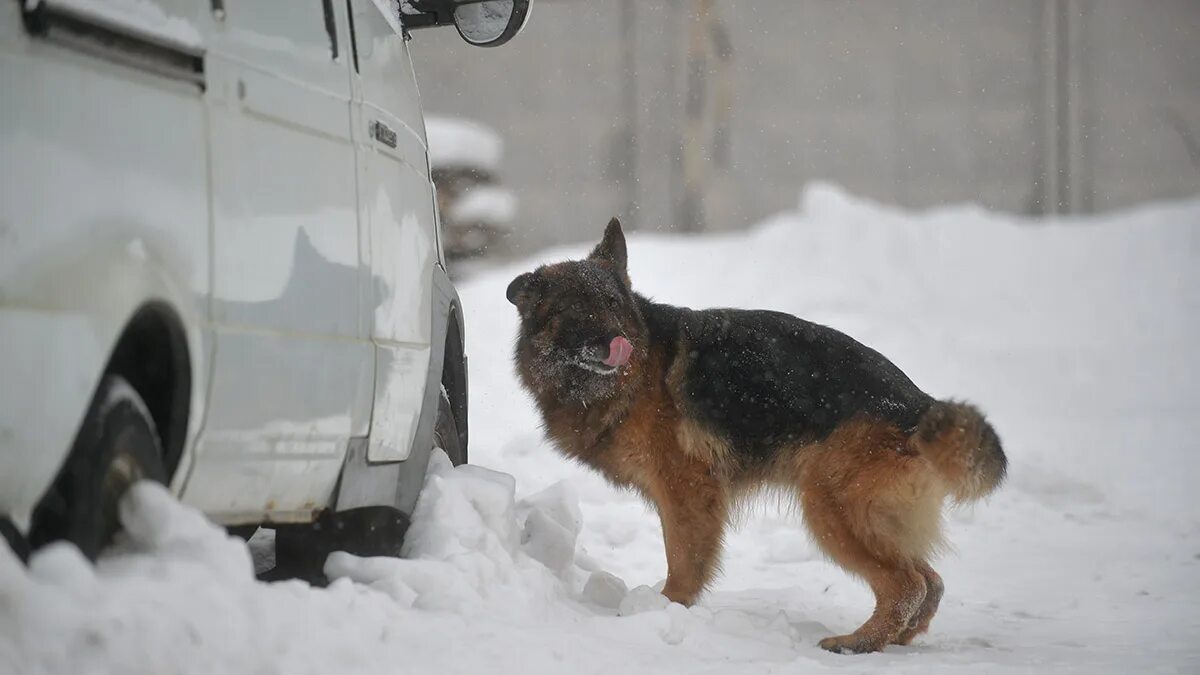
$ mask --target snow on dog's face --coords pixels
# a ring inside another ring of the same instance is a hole
[[[602,241],[585,260],[569,261],[541,267],[517,277],[508,286],[506,297],[519,309],[521,324],[516,349],[518,369],[527,386],[537,394],[551,394],[559,398],[587,403],[612,396],[644,350],[638,347],[639,338],[644,332],[626,272],[626,243],[618,221],[614,218],[607,227]]]

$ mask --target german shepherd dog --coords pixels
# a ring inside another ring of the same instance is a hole
[[[656,506],[664,533],[668,573],[663,593],[669,599],[689,606],[714,578],[732,504],[757,488],[776,488],[798,500],[811,535],[825,554],[844,569],[865,579],[877,597],[873,615],[853,633],[821,640],[821,648],[840,653],[876,652],[889,644],[907,644],[927,629],[943,594],[943,581],[928,563],[941,544],[941,514],[944,498],[972,502],[992,492],[1004,479],[1007,462],[996,433],[974,406],[929,397],[885,357],[838,331],[779,312],[730,309],[695,310],[656,303],[632,291],[628,275],[626,241],[615,218],[587,259],[548,265],[516,277],[507,288],[507,299],[517,307],[521,322],[514,355],[519,376],[536,401],[549,437],[562,453],[597,470],[612,483],[636,490]]]

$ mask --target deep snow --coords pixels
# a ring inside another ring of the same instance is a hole
[[[1045,222],[992,214],[965,205],[912,214],[863,202],[819,184],[806,190],[799,211],[779,215],[749,232],[692,238],[634,234],[630,239],[630,271],[635,288],[660,300],[695,306],[739,305],[783,310],[835,326],[887,354],[932,395],[968,397],[989,412],[1011,458],[1010,480],[992,499],[948,518],[954,551],[937,564],[948,591],[930,634],[876,655],[848,657],[821,652],[817,639],[854,629],[871,611],[868,589],[820,558],[786,505],[763,504],[729,540],[724,574],[700,606],[685,610],[642,586],[660,582],[666,569],[656,517],[643,503],[560,458],[543,442],[531,404],[518,390],[509,360],[516,316],[503,297],[509,279],[539,262],[580,255],[587,247],[565,248],[480,274],[460,287],[467,315],[472,387],[472,463],[457,470],[435,461],[407,546],[408,561],[332,556],[326,570],[339,580],[323,591],[295,582],[258,584],[246,548],[151,486],[140,488],[124,506],[130,538],[92,569],[68,546],[54,546],[35,557],[28,571],[0,551],[0,673],[336,672],[609,673],[868,671],[957,672],[1194,672],[1200,669],[1200,510],[1193,489],[1200,477],[1200,386],[1195,348],[1200,331],[1200,199],[1098,217]]]

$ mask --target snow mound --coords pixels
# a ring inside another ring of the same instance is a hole
[[[405,559],[363,558],[336,552],[326,562],[326,573],[331,579],[346,578],[386,593],[405,607],[463,612],[465,607],[489,605],[512,609],[525,605],[530,597],[567,599],[573,595],[582,571],[575,567],[576,541],[581,525],[578,507],[566,486],[557,485],[518,503],[515,499],[515,482],[512,476],[469,464],[454,469],[442,452],[435,455],[402,552]]]
[[[625,657],[607,644],[637,643],[648,629],[657,644],[675,645],[724,623],[738,624],[741,613],[686,610],[645,586],[628,593],[623,581],[606,572],[584,570],[589,561],[574,545],[583,524],[576,498],[568,486],[559,483],[525,500],[515,500],[513,476],[474,466],[453,467],[442,452],[434,456],[406,546],[407,559],[363,558],[336,552],[325,563],[332,585],[317,590],[301,582],[261,583],[255,580],[247,546],[177,502],[159,484],[137,484],[120,507],[126,536],[93,567],[69,544],[52,545],[36,553],[26,570],[6,548],[0,550],[0,672],[95,673],[264,673],[382,672],[399,662],[417,663],[424,672],[476,672],[497,666],[496,656],[522,643],[540,650],[510,668],[515,673],[525,661],[544,665],[525,672],[558,672],[552,665],[581,655],[565,650],[573,644],[614,669]],[[758,659],[760,635],[717,637],[732,653]],[[791,645],[790,627],[780,626],[770,642]],[[615,616],[618,605],[622,614],[642,614],[638,622],[623,622]]]
[[[126,537],[94,568],[72,545],[56,544],[37,551],[23,570],[5,547],[0,547],[0,672],[176,672],[179,648],[188,653],[196,667],[226,663],[231,651],[250,648],[257,618],[253,608],[242,606],[240,599],[256,585],[249,554],[243,542],[229,537],[194,511],[180,507],[160,485],[144,483],[134,487],[120,509]]]

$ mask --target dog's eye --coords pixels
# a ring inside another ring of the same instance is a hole
[[[621,305],[621,301],[617,298],[609,298],[608,303],[610,309],[615,310],[620,309]]]

